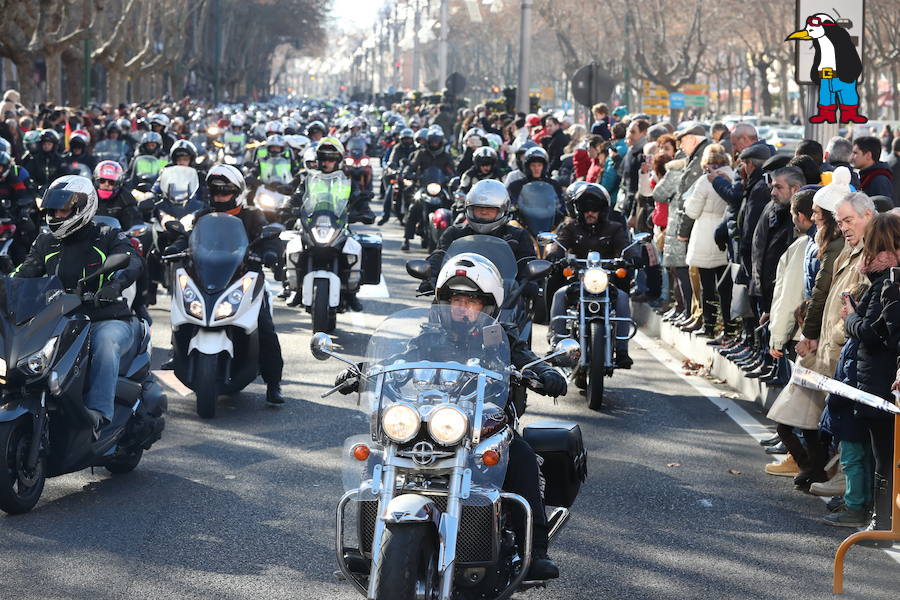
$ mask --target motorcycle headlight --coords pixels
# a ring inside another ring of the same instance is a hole
[[[412,407],[406,404],[401,404],[397,403],[390,406],[382,413],[382,428],[388,438],[397,443],[403,443],[412,439],[417,435],[421,425],[421,420],[418,412]]]
[[[354,159],[350,157],[347,157],[345,160],[345,164],[352,167],[354,164]]]
[[[312,229],[312,234],[315,241],[320,244],[328,244],[337,236],[337,231],[333,226],[330,219],[325,215],[318,217]]]
[[[426,191],[429,195],[434,196],[438,195],[441,191],[441,185],[437,183],[429,183],[426,187]]]
[[[608,277],[605,271],[599,268],[591,268],[586,270],[583,277],[583,283],[585,288],[589,293],[596,294],[600,294],[606,290],[608,283]]]
[[[465,435],[468,429],[468,417],[458,407],[451,405],[444,405],[436,408],[429,413],[428,428],[431,437],[437,442],[445,446],[457,444]]]
[[[195,164],[199,165],[203,163],[205,159],[205,156],[197,156],[195,160]]]
[[[224,159],[225,160],[225,164],[230,165],[234,165],[237,163],[237,159],[235,156],[231,155],[226,155]]]
[[[0,377],[6,377],[7,373],[7,365],[5,360],[6,359],[0,358]]]
[[[219,135],[222,131],[219,127],[213,126],[212,126],[207,129],[208,136],[215,136]]]
[[[369,166],[370,162],[371,161],[367,158],[362,158],[360,162],[360,165],[363,167]]]
[[[18,366],[25,374],[33,376],[42,374],[50,367],[59,337],[58,336],[50,339],[46,342],[42,349],[28,356],[19,362]],[[5,363],[2,367],[5,375]]]
[[[221,320],[230,317],[236,313],[246,293],[253,285],[255,278],[253,274],[248,274],[224,294],[223,298],[219,300],[214,310],[214,320]]]
[[[256,198],[256,204],[261,208],[270,210],[274,210],[276,207],[276,203],[275,198],[268,194],[258,194]]]
[[[414,182],[410,179],[403,179],[403,183],[404,187],[408,187],[412,186]]]
[[[188,275],[182,272],[178,277],[178,283],[180,288],[184,307],[191,316],[202,320],[204,316],[204,307],[199,293]]]

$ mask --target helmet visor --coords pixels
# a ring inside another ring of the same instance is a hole
[[[51,189],[46,192],[41,202],[40,209],[44,211],[71,210],[80,205],[85,205],[87,202],[87,197],[85,193],[64,189]]]

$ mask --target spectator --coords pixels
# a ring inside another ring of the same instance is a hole
[[[822,166],[822,172],[832,172],[838,167],[842,166],[847,168],[851,173],[851,184],[856,189],[860,189],[859,177],[853,169],[849,162],[852,152],[853,144],[847,139],[839,136],[835,136],[828,141],[824,155],[824,162]],[[827,184],[831,181],[823,181]]]
[[[892,173],[890,167],[885,163],[879,161],[882,146],[880,140],[873,136],[864,136],[854,140],[850,161],[853,167],[859,171],[861,190],[871,197],[880,195],[893,198],[894,191],[892,181]]]
[[[648,120],[638,119],[629,123],[625,140],[628,146],[628,150],[624,155],[620,166],[621,184],[620,188],[622,193],[619,210],[629,221],[629,228],[633,226],[633,219],[631,219],[638,190],[638,181],[643,150],[643,146],[647,143],[646,134],[649,127]]]
[[[794,153],[794,157],[807,156],[811,158],[817,166],[821,165],[824,160],[824,154],[822,146],[818,141],[810,139],[803,139],[800,143]]]
[[[787,166],[797,167],[802,172],[805,180],[803,184],[814,185],[819,185],[821,182],[821,163],[816,161],[808,155],[796,155],[790,159]]]
[[[592,108],[592,114],[594,118],[594,122],[591,127],[591,134],[600,136],[604,141],[608,141],[612,138],[610,127],[609,109],[607,105],[603,103],[597,103]]]
[[[886,163],[892,171],[893,201],[895,206],[900,206],[900,137],[894,137],[892,144],[892,151]]]
[[[731,134],[725,124],[721,122],[716,122],[712,124],[710,134],[712,140],[717,143],[723,146],[730,156],[734,156],[731,138]]]
[[[539,140],[535,140],[546,149],[550,159],[549,173],[559,169],[561,159],[570,140],[569,136],[562,130],[559,120],[553,116],[546,117],[544,129],[545,135]]]
[[[584,179],[590,166],[590,157],[587,149],[588,145],[588,140],[585,127],[580,124],[575,124],[566,129],[566,133],[571,138],[564,150],[563,161],[570,157],[572,165],[572,179]]]
[[[691,316],[691,307],[692,295],[689,272],[686,260],[687,242],[678,239],[677,234],[682,215],[682,197],[677,192],[682,173],[687,162],[680,150],[675,159],[668,162],[665,166],[666,172],[654,189],[653,195],[655,203],[667,205],[668,217],[665,229],[662,266],[668,269],[671,294],[675,302],[675,308],[665,315],[666,320],[674,324],[685,323]]]
[[[589,160],[587,172],[585,173],[584,180],[590,183],[598,183],[603,173],[604,167],[609,154],[609,143],[604,141],[602,137],[598,135],[593,135],[588,138],[587,152]],[[576,174],[579,172],[579,162],[575,160]]]
[[[613,125],[612,130],[613,140],[609,147],[609,151],[600,184],[609,192],[611,199],[615,205],[614,199],[619,189],[621,178],[620,172],[621,164],[627,152],[627,144],[625,140],[627,129],[623,123],[619,122]]]

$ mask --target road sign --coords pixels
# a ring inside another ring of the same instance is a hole
[[[577,102],[587,107],[591,107],[596,103],[610,100],[616,83],[600,66],[593,63],[579,68],[573,76],[571,82],[573,96]]]
[[[863,43],[865,0],[796,0],[795,27],[793,32],[804,28],[808,17],[817,13],[823,13],[831,15],[840,27],[847,29],[860,57],[864,57],[864,47]],[[795,46],[795,81],[802,85],[813,85],[810,75],[815,53],[812,41],[791,41]],[[786,38],[793,31],[785,31]]]
[[[708,99],[709,89],[707,84],[686,84],[680,88],[685,97],[684,102],[684,108],[702,108],[708,106]]]
[[[641,102],[642,112],[652,115],[661,116],[669,115],[670,111],[669,100],[669,94],[666,89],[644,79],[641,90]]]
[[[669,105],[671,109],[681,109],[685,108],[685,93],[670,93],[669,96]]]

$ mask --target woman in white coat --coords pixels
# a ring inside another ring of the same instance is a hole
[[[721,223],[727,207],[725,200],[717,194],[706,176],[701,176],[685,195],[683,210],[688,217],[693,220],[693,225],[689,233],[686,261],[689,266],[698,268],[700,276],[704,333],[711,337],[717,320],[717,314],[722,303],[717,291],[717,285],[725,270],[728,263],[726,251],[718,246],[714,238],[715,230]],[[711,144],[704,149],[701,159],[701,167],[707,172],[716,171],[730,180],[734,179],[734,172],[730,165],[730,157],[722,145]],[[726,331],[731,331],[735,328],[731,322],[730,307],[724,307],[722,314]]]

